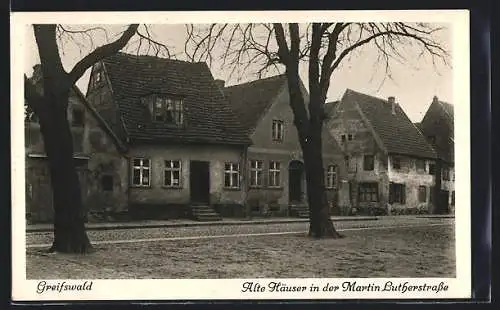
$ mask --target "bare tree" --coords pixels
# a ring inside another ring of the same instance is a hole
[[[47,156],[52,185],[54,214],[54,240],[50,251],[78,253],[84,253],[92,250],[92,246],[86,233],[84,223],[85,213],[80,190],[80,185],[73,158],[73,151],[72,134],[67,118],[68,101],[71,89],[75,84],[90,67],[104,58],[113,55],[125,47],[134,36],[138,37],[139,43],[138,52],[143,41],[149,44],[156,54],[163,50],[169,50],[166,46],[152,39],[145,25],[142,31],[139,24],[131,24],[122,32],[116,40],[98,47],[94,48],[92,37],[94,31],[102,31],[107,35],[106,30],[98,27],[81,30],[74,30],[61,25],[49,24],[33,25],[34,34],[40,58],[42,77],[42,92],[38,91],[37,87],[25,76],[25,95],[29,113],[34,112],[38,119],[45,149]],[[65,38],[80,46],[83,37],[90,40],[92,51],[77,62],[69,72],[64,69],[60,54]]]
[[[447,64],[448,52],[434,35],[443,28],[434,25],[422,23],[367,23],[334,22],[300,25],[295,23],[285,24],[212,24],[208,26],[186,25],[188,37],[185,46],[185,51],[193,61],[207,61],[210,65],[215,57],[220,58],[223,66],[231,68],[231,75],[236,72],[243,73],[253,66],[258,66],[257,75],[261,75],[273,68],[279,69],[284,67],[288,82],[290,105],[294,115],[294,123],[297,129],[305,165],[308,200],[310,211],[310,226],[309,235],[317,238],[326,237],[339,237],[331,221],[324,188],[324,176],[322,154],[322,128],[325,117],[323,108],[332,78],[332,74],[355,53],[362,53],[364,47],[370,46],[378,51],[379,60],[390,78],[390,61],[406,61],[407,50],[417,52],[418,57],[429,56],[433,61],[440,60]],[[302,60],[308,62],[309,103],[307,104],[302,91],[299,73],[299,64]],[[216,53],[221,49],[220,55]]]

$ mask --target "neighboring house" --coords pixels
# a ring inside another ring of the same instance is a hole
[[[422,120],[418,125],[419,128],[428,141],[434,148],[438,155],[439,163],[442,168],[440,173],[441,177],[441,191],[439,195],[442,203],[438,208],[437,212],[454,212],[455,202],[455,192],[454,145],[454,110],[453,105],[439,100],[435,95],[433,100]]]
[[[196,218],[217,217],[211,207],[234,210],[236,206],[242,211],[245,198],[245,159],[246,149],[251,142],[216,83],[206,63],[193,63],[150,56],[142,56],[119,53],[96,64],[92,67],[87,94],[87,98],[127,148],[124,156],[128,163],[120,166],[117,172],[128,185],[126,194],[129,212],[136,215],[169,218],[190,216]]]
[[[239,120],[254,143],[248,149],[247,159],[248,175],[248,190],[247,199],[249,207],[253,213],[289,214],[295,211],[307,217],[307,197],[303,159],[292,110],[290,106],[286,75],[279,75],[238,85],[224,87],[224,80],[219,82],[237,115]],[[339,203],[338,191],[339,187],[339,178],[346,175],[342,153],[336,142],[325,129],[323,137],[323,154],[325,177],[325,188],[328,200],[335,213]],[[301,83],[304,95],[308,104],[308,93]]]
[[[124,146],[97,112],[86,100],[84,96],[77,87],[73,87],[70,94],[67,112],[69,122],[73,136],[74,159],[76,164],[82,191],[82,200],[91,215],[95,211],[102,211],[114,209],[118,210],[126,208],[126,194],[127,184],[125,180],[121,180],[118,172],[120,167],[127,167],[120,153]],[[35,222],[49,221],[53,219],[52,192],[47,157],[45,152],[37,116],[29,112],[25,118],[25,143],[26,165],[25,173],[26,177],[26,216],[28,221]],[[37,88],[42,93],[40,65],[36,65],[30,80]]]
[[[330,119],[327,125],[332,135],[338,142],[345,156],[349,182],[351,202],[355,213],[382,214],[421,213],[433,211],[431,190],[434,185],[434,174],[436,155],[434,150],[396,102],[394,97],[390,97],[386,100],[374,97],[347,89],[339,103],[331,110]]]

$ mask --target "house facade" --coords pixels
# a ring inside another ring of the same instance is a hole
[[[419,129],[426,138],[429,144],[433,146],[438,155],[438,164],[441,168],[441,171],[437,171],[441,180],[440,183],[440,191],[438,196],[439,204],[436,211],[440,213],[454,212],[455,204],[455,180],[454,157],[454,112],[453,105],[440,100],[435,96],[422,120],[418,125]]]
[[[84,96],[76,86],[70,92],[67,115],[73,137],[74,158],[81,185],[83,202],[87,209],[89,216],[102,215],[107,210],[113,210],[117,212],[127,209],[126,194],[128,184],[118,171],[127,165],[122,153],[124,148],[107,124],[86,100]],[[28,221],[39,222],[51,221],[53,217],[52,195],[48,163],[37,116],[28,112],[25,116],[25,139],[26,217]],[[31,81],[41,92],[41,73],[40,66],[36,65]]]
[[[263,213],[281,215],[297,213],[307,217],[307,195],[303,158],[296,128],[293,123],[294,117],[290,106],[287,79],[285,75],[279,75],[268,78],[222,88],[253,143],[247,149],[247,202],[252,213]],[[325,175],[325,190],[332,212],[338,212],[339,207],[339,180],[346,173],[344,165],[342,152],[336,142],[325,129],[323,136],[323,160]],[[302,84],[302,89],[307,105],[308,97],[307,92]]]
[[[347,170],[352,214],[392,214],[425,213],[432,212],[434,199],[431,193],[435,180],[436,153],[420,132],[409,119],[393,96],[385,100],[347,89],[339,103],[330,112],[330,119],[327,126],[331,134],[337,141],[345,155],[344,159]]]
[[[139,217],[168,218],[188,217],[218,219],[214,207],[222,210],[237,205],[242,212],[245,198],[244,158],[247,147],[251,141],[239,124],[236,117],[216,83],[206,63],[192,63],[149,56],[139,56],[119,53],[93,66],[86,98],[127,146],[126,154],[127,162],[118,172],[127,180],[128,187],[126,196],[129,213]]]

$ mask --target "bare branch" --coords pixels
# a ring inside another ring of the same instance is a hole
[[[104,58],[112,55],[117,52],[125,46],[136,32],[138,28],[139,24],[133,24],[128,26],[127,30],[123,33],[121,37],[115,41],[111,43],[106,44],[97,48],[78,62],[73,68],[69,74],[70,83],[74,84],[85,72],[89,68],[94,64]]]
[[[282,63],[287,64],[288,64],[289,60],[289,56],[290,52],[288,48],[287,44],[283,27],[280,23],[274,23],[274,31],[276,40],[279,48],[278,51],[278,56],[279,56]]]

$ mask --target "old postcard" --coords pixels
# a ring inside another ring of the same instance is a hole
[[[114,300],[335,299],[430,299],[471,298],[469,66],[469,12],[444,10],[436,11],[309,11],[217,12],[11,13],[12,74],[12,229],[12,296],[15,301]]]

